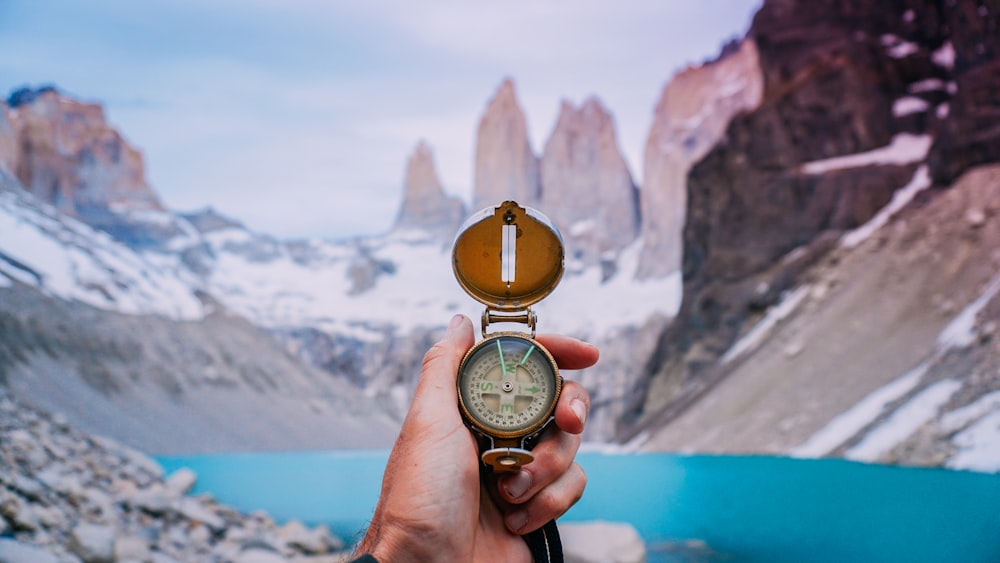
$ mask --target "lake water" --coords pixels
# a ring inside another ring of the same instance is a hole
[[[666,454],[607,454],[584,452],[577,458],[588,474],[588,486],[583,498],[561,521],[609,520],[630,522],[641,534],[650,550],[650,561],[804,562],[813,561],[1000,562],[1000,476],[959,471],[878,466],[833,459],[807,460],[762,456],[685,456]],[[168,472],[187,466],[199,475],[196,492],[208,492],[224,503],[246,511],[264,509],[279,521],[296,518],[310,524],[325,523],[337,534],[351,539],[362,529],[374,510],[387,453],[383,451],[256,453],[157,458]]]

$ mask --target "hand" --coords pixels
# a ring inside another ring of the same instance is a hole
[[[521,535],[534,531],[565,512],[581,497],[587,477],[574,460],[589,409],[589,396],[579,384],[566,381],[555,412],[556,428],[547,431],[533,451],[535,460],[517,472],[484,482],[480,475],[479,454],[475,439],[464,424],[457,405],[456,383],[459,364],[474,342],[472,322],[459,314],[453,318],[442,340],[433,346],[424,357],[421,374],[411,405],[386,466],[380,498],[368,531],[359,546],[359,553],[372,553],[380,562],[433,561],[531,561],[531,556]],[[599,358],[596,347],[565,336],[540,336],[536,338],[550,351],[562,369],[581,369],[593,365]]]

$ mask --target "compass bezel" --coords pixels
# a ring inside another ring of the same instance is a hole
[[[543,428],[553,417],[562,389],[563,381],[554,357],[542,344],[520,332],[503,331],[493,333],[467,351],[459,367],[456,383],[459,407],[464,419],[478,431],[494,438],[503,440],[512,439],[518,439],[529,436]],[[468,363],[475,353],[487,346],[491,346],[495,340],[505,337],[521,340],[535,346],[536,350],[543,354],[551,370],[554,380],[552,384],[552,398],[550,403],[534,423],[518,430],[510,431],[498,428],[482,420],[477,416],[466,406],[462,391],[462,385]]]

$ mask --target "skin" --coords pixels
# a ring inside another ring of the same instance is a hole
[[[461,359],[474,343],[473,326],[469,319],[459,314],[453,318],[442,340],[433,346],[424,357],[420,378],[409,410],[386,467],[380,499],[367,532],[357,552],[373,554],[381,562],[480,561],[532,561],[523,536],[565,513],[582,495],[587,480],[584,471],[574,461],[590,405],[588,393],[577,383],[566,381],[555,412],[556,427],[546,433],[533,451],[535,460],[516,473],[483,479],[480,474],[479,454],[475,440],[463,423],[456,401],[456,377]],[[564,336],[544,335],[536,337],[553,355],[561,369],[583,369],[596,363],[599,353],[595,346]]]

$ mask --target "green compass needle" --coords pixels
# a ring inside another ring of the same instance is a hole
[[[503,352],[499,339],[496,341],[501,364],[502,368],[502,373],[505,377],[507,374]]]
[[[532,344],[528,351],[524,356],[519,364],[520,365],[524,365],[524,364],[535,348],[535,344]]]

